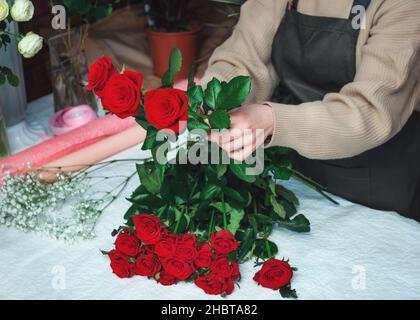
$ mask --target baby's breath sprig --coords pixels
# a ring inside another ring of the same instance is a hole
[[[14,176],[6,174],[0,187],[0,225],[14,228],[26,232],[35,232],[45,235],[50,238],[62,240],[69,242],[91,239],[95,236],[94,230],[97,220],[106,209],[122,194],[129,182],[136,174],[122,175],[123,174],[102,176],[98,174],[101,170],[122,162],[138,162],[140,159],[123,159],[121,160],[113,160],[92,165],[86,166],[86,170],[72,174],[62,174],[59,169],[56,174],[57,178],[53,183],[44,183],[38,178],[39,172],[31,171],[25,174]],[[122,180],[118,185],[101,183],[105,180]]]

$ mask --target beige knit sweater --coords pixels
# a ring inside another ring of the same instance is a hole
[[[270,146],[277,145],[291,147],[306,157],[316,159],[334,159],[354,156],[384,143],[400,131],[414,110],[420,110],[420,0],[372,0],[367,13],[365,29],[360,32],[357,48],[357,73],[353,82],[343,87],[340,92],[326,95],[323,100],[295,105],[288,105],[268,102],[273,108],[275,116],[275,127]],[[216,50],[210,60],[208,69],[201,82],[205,84],[214,77],[226,80],[238,75],[250,75],[253,80],[253,89],[248,103],[263,103],[270,99],[278,80],[276,73],[271,62],[272,42],[287,6],[287,0],[248,0],[241,10],[241,17],[231,37]],[[298,11],[309,15],[348,18],[354,0],[300,0]]]

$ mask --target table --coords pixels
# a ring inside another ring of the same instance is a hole
[[[339,199],[340,206],[332,205],[311,190],[296,181],[290,181],[286,185],[296,192],[301,201],[299,212],[305,214],[311,222],[311,233],[299,234],[276,228],[271,238],[279,247],[279,258],[288,257],[292,265],[298,268],[292,284],[297,291],[300,299],[420,299],[420,224],[393,213],[377,211]],[[134,178],[123,195],[104,212],[97,224],[95,239],[71,245],[41,237],[35,234],[27,234],[11,229],[0,228],[0,299],[220,299],[220,297],[208,296],[192,284],[183,283],[170,287],[165,287],[145,278],[119,279],[110,272],[109,260],[100,253],[100,249],[108,250],[112,247],[113,239],[110,234],[112,230],[123,222],[123,215],[129,204],[125,199],[139,182]],[[257,286],[252,277],[256,270],[250,262],[241,266],[242,279],[240,285],[228,299],[283,299],[277,292]],[[140,158],[144,156],[138,146],[115,156],[115,158]],[[133,164],[120,164],[117,170],[121,172],[134,172]]]

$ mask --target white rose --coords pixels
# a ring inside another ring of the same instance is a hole
[[[9,13],[9,8],[8,3],[4,0],[0,0],[0,22],[4,20],[8,17]]]
[[[26,58],[31,58],[34,56],[42,49],[43,45],[43,38],[37,34],[32,32],[30,32],[20,40],[18,44],[18,49],[20,53],[21,54]]]
[[[15,21],[20,22],[26,22],[32,19],[32,18],[34,14],[34,6],[32,2],[28,0],[15,0],[15,1],[10,11],[11,16]]]

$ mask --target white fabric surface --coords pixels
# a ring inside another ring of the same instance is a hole
[[[420,299],[420,224],[396,214],[376,211],[341,200],[339,206],[332,205],[300,183],[291,181],[287,185],[294,190],[302,201],[299,212],[305,214],[311,222],[312,233],[300,234],[281,229],[276,229],[271,238],[279,247],[279,258],[289,257],[292,265],[298,268],[292,283],[301,299]],[[170,287],[164,287],[146,278],[119,279],[110,272],[108,257],[103,257],[99,250],[112,248],[113,239],[109,233],[123,222],[123,215],[129,204],[126,199],[139,181],[134,178],[123,195],[101,217],[96,229],[97,237],[93,240],[71,245],[47,239],[34,234],[27,234],[11,229],[0,228],[0,298],[5,299],[201,299],[221,299],[206,295],[193,284],[183,283]],[[282,299],[278,292],[257,286],[252,277],[256,270],[251,262],[241,266],[242,279],[240,285],[228,299]],[[117,156],[117,158],[141,157],[140,147],[136,147]],[[117,170],[133,172],[134,164],[120,164]],[[57,276],[64,275],[65,282],[57,287]],[[365,285],[356,282],[365,277]]]

